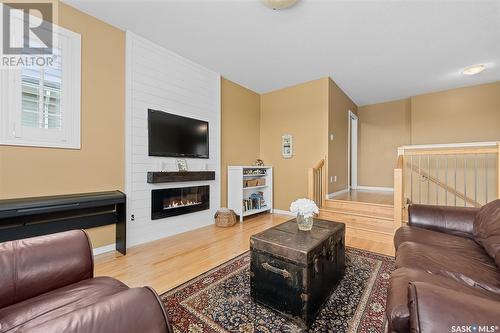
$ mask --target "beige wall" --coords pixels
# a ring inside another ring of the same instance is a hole
[[[483,141],[494,141],[500,139],[500,82],[481,85],[416,96],[411,98],[411,122],[412,126],[411,137],[412,144],[426,144]]]
[[[359,121],[358,146],[358,185],[372,186],[393,187],[393,171],[397,155],[397,147],[410,144],[410,126],[411,122],[410,105],[410,99],[406,99],[396,101],[359,107],[358,112]]]
[[[255,161],[260,155],[260,95],[237,84],[223,78],[221,81],[221,172],[221,206],[227,206],[227,165],[253,165]]]
[[[500,82],[455,89],[411,97],[405,100],[377,104],[360,107],[359,159],[358,168],[359,185],[370,186],[393,186],[392,174],[394,166],[397,146],[408,144],[424,144],[490,141],[500,141]]]
[[[329,78],[316,80],[261,95],[260,149],[260,154],[265,164],[274,166],[274,205],[276,209],[288,210],[291,202],[296,199],[307,196],[307,169],[326,156],[328,148],[327,134],[328,128],[328,110]],[[281,154],[281,137],[284,133],[293,135],[294,153],[293,158],[284,159]]]
[[[274,166],[275,170],[274,192],[275,208],[288,210],[291,202],[298,198],[307,196],[307,170],[328,154],[334,157],[329,160],[330,175],[337,175],[337,182],[330,184],[329,192],[346,188],[348,163],[347,158],[348,122],[348,109],[357,114],[357,107],[343,91],[328,77],[264,94],[259,95],[228,80],[222,79],[222,204],[227,205],[226,188],[226,165],[252,164],[256,158],[261,157],[266,164]],[[294,156],[290,160],[281,157],[281,138],[282,134],[292,134],[294,138]],[[328,133],[334,133],[336,139],[332,142],[328,142]]]
[[[348,168],[349,164],[348,149],[348,112],[350,110],[357,115],[357,106],[341,89],[333,80],[328,79],[329,85],[328,84],[329,97],[328,136],[333,133],[334,139],[332,142],[327,136],[328,144],[328,192],[331,193],[348,188]],[[337,176],[337,182],[330,182],[330,176]]]
[[[0,146],[0,198],[9,198],[76,193],[109,190],[124,190],[124,167],[125,65],[125,33],[122,31],[62,3],[59,6],[59,25],[81,34],[82,38],[81,133],[81,150]],[[114,243],[114,226],[107,226],[91,231],[92,239],[95,247]]]

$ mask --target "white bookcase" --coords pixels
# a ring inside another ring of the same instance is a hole
[[[232,209],[240,218],[242,222],[244,217],[267,211],[272,212],[273,206],[273,171],[272,167],[266,166],[259,167],[255,166],[228,166],[228,186],[227,190],[228,200],[228,208]],[[244,200],[248,199],[254,194],[254,198],[262,196],[263,202],[259,204],[253,204],[260,200],[254,200],[250,203],[245,204]],[[251,184],[247,186],[248,181],[253,182],[257,182],[260,184]],[[260,174],[255,174],[255,172],[260,172]]]

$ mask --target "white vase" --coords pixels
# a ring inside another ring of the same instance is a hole
[[[296,219],[298,226],[299,230],[305,231],[309,231],[312,229],[313,223],[313,216],[306,217],[302,214],[298,213]]]

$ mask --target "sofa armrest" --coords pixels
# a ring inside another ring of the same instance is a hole
[[[0,308],[5,307],[56,289],[93,277],[93,262],[92,247],[86,233],[81,229],[53,234],[0,243]]]
[[[478,208],[464,207],[458,207],[438,206],[413,204],[409,206],[409,225],[411,226],[423,228],[445,233],[452,234],[459,236],[472,238],[473,226],[474,219],[476,214],[479,210]]]
[[[422,282],[413,282],[409,284],[408,291],[410,318],[410,328],[412,333],[455,332],[466,332],[468,326],[471,332],[493,332],[495,327],[500,327],[500,302],[490,299],[472,295]],[[488,327],[489,330],[481,330],[478,328],[472,329],[473,326]]]
[[[128,332],[153,333],[172,333],[173,331],[168,321],[164,308],[155,292],[151,288],[144,287],[142,288],[132,288],[106,298],[101,301],[83,308],[65,314],[46,321],[42,323],[37,322],[32,324],[28,321],[24,326],[19,327],[20,331],[27,333],[64,333],[68,332],[91,333]]]

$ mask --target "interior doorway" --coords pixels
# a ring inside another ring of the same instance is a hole
[[[349,189],[356,189],[358,184],[357,179],[357,170],[358,162],[357,164],[358,156],[358,117],[349,109],[348,114],[348,169]]]

